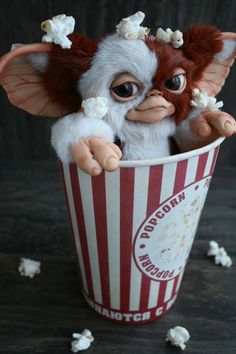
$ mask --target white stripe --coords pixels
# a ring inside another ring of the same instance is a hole
[[[161,203],[167,199],[173,194],[175,182],[176,172],[177,166],[177,162],[173,162],[165,165],[164,163],[163,168],[163,172],[161,189],[160,202]],[[149,299],[148,308],[151,308],[157,305],[158,301],[158,297],[159,293],[160,283],[159,283],[155,281],[151,281],[150,291],[149,295]],[[171,281],[167,283],[167,286],[165,296],[165,301],[168,301],[168,297],[173,288],[173,283],[171,287]]]
[[[167,282],[167,284],[164,298],[164,302],[166,302],[171,299],[174,282],[174,279],[173,279]]]
[[[120,171],[118,170],[112,173],[105,173],[106,195],[106,212],[107,216],[108,248],[109,275],[110,287],[110,300],[112,309],[120,309]]]
[[[214,150],[211,150],[210,152],[209,150],[207,162],[205,167],[204,176],[204,177],[208,175],[209,175],[209,174],[211,170],[212,163],[214,155]]]
[[[149,182],[149,167],[135,167],[134,192],[134,197],[133,220],[133,230],[132,228],[133,242],[136,233],[138,229],[146,217],[147,207],[148,190]],[[134,311],[139,310],[141,289],[142,275],[135,264],[133,257],[132,256],[131,265],[130,293],[130,302],[129,307],[130,311]]]
[[[178,293],[180,287],[184,272],[184,269],[181,274],[179,276],[177,283],[176,289],[176,293]]]
[[[155,281],[151,281],[149,296],[148,309],[149,307],[149,309],[157,306],[158,300],[159,290],[160,286],[160,282]]]
[[[91,268],[91,273],[94,292],[95,301],[99,303],[103,303],[102,302],[101,281],[100,274],[97,243],[95,221],[93,199],[92,188],[92,184],[91,177],[87,174],[78,169],[80,189],[81,193],[84,215],[86,231],[90,264]]]
[[[79,264],[81,273],[83,286],[85,293],[88,293],[88,290],[86,276],[85,267],[84,267],[82,251],[81,247],[79,234],[77,221],[75,209],[73,196],[71,184],[70,175],[69,165],[65,164],[63,164],[63,168],[65,180],[66,188],[67,195],[70,212],[71,219],[73,230],[76,247],[77,251]]]
[[[199,157],[197,156],[190,158],[188,161],[186,175],[185,182],[185,186],[187,186],[194,182],[196,178],[196,174],[198,166]]]
[[[216,164],[219,152],[219,150],[220,146],[219,145],[217,149],[217,146],[214,150],[214,155],[216,152],[215,160],[212,166],[211,171],[213,173],[215,169]],[[218,148],[218,153],[217,151]]]
[[[160,203],[161,203],[167,199],[171,196],[172,196],[174,188],[175,179],[177,164],[177,162],[173,162],[175,163],[170,163],[163,166],[163,171],[162,182],[160,199]]]

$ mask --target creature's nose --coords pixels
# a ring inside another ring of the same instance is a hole
[[[152,89],[152,90],[148,92],[147,97],[154,96],[160,96],[158,95],[163,96],[163,93],[160,91],[156,89]]]

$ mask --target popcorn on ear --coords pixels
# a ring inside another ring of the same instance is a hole
[[[75,19],[71,16],[67,16],[63,14],[54,17],[41,23],[41,29],[48,33],[42,37],[42,42],[50,43],[54,43],[59,45],[63,48],[66,49],[71,48],[72,42],[66,37],[70,34],[73,33],[75,25]]]
[[[167,30],[165,32],[162,28],[158,28],[156,35],[157,38],[162,40],[167,43],[170,43],[174,48],[178,48],[182,46],[184,42],[183,39],[183,35],[181,31],[177,30],[174,32],[169,28],[165,29]]]
[[[195,88],[194,90],[193,88],[192,95],[193,99],[190,101],[190,105],[194,107],[201,108],[203,108],[208,111],[218,111],[223,105],[223,101],[221,101],[217,102],[216,98],[212,96],[208,96],[208,94],[204,91],[200,91],[199,89]]]
[[[123,19],[120,22],[116,27],[116,30],[118,34],[122,37],[126,39],[144,39],[145,37],[150,31],[147,27],[143,27],[139,25],[144,21],[145,14],[143,12],[139,11],[133,15]]]

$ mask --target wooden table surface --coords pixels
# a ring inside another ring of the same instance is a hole
[[[209,193],[177,301],[170,312],[164,317],[157,321],[147,325],[130,326],[113,323],[100,317],[87,306],[80,293],[76,261],[63,192],[56,163],[1,163],[0,168],[0,318],[0,354],[20,353],[25,354],[40,353],[49,354],[63,354],[70,353],[71,336],[73,332],[80,332],[85,328],[91,329],[95,337],[95,341],[86,353],[103,354],[162,354],[181,353],[180,349],[176,348],[165,342],[166,330],[177,325],[185,326],[192,336],[185,350],[186,354],[236,354],[236,278],[235,274],[236,248],[236,193],[235,186],[236,168],[217,168]],[[232,267],[228,269],[216,265],[206,255],[208,244],[213,239],[224,246],[232,258],[234,263]],[[28,257],[42,262],[41,273],[32,279],[19,276],[18,265],[21,257]]]

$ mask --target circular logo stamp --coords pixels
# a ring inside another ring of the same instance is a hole
[[[210,180],[209,177],[191,185],[162,203],[156,211],[143,222],[135,237],[134,246],[134,256],[136,264],[141,272],[145,274],[152,279],[158,281],[171,279],[177,276],[184,268],[188,258],[196,231],[201,213],[205,200]]]

